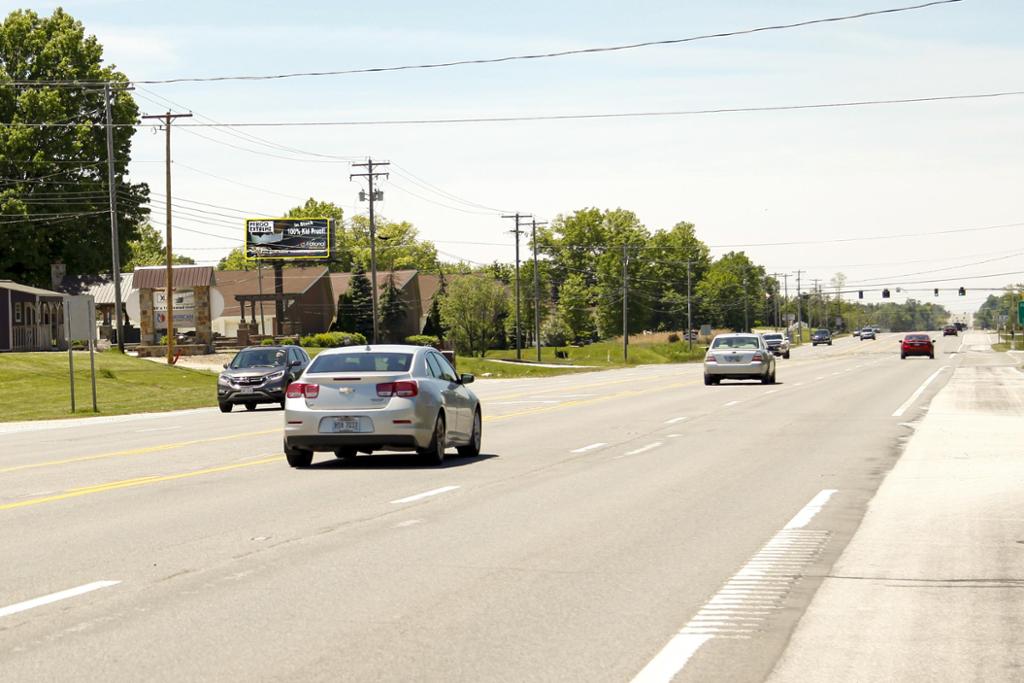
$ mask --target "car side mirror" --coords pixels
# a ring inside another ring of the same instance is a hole
[[[935,341],[937,340],[933,339],[931,341],[933,344],[937,342]]]
[[[475,377],[473,374],[465,373],[460,376],[460,382],[463,384],[470,384],[475,381]]]
[[[293,360],[288,363],[288,367],[298,367],[302,365],[302,362],[298,360]]]
[[[223,369],[228,369],[229,365],[229,363],[224,363],[223,365]]]

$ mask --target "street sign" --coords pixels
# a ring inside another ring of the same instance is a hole
[[[1018,303],[1018,324],[1024,327],[1024,300],[1020,300]]]
[[[245,258],[249,260],[272,259],[326,259],[330,258],[332,220],[328,218],[262,218],[245,220]]]
[[[784,319],[789,323],[790,323],[794,322],[796,318],[795,314],[791,313],[787,313],[785,314],[784,315]]]

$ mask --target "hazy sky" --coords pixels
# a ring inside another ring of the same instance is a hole
[[[412,221],[448,257],[484,261],[513,258],[508,222],[489,210],[465,204],[416,183],[416,178],[482,206],[533,213],[545,219],[586,206],[631,208],[652,231],[687,219],[710,246],[831,240],[1022,223],[1014,227],[913,238],[743,248],[770,272],[805,271],[804,284],[843,272],[853,286],[886,286],[916,289],[915,298],[941,302],[954,311],[974,310],[989,288],[1024,280],[1024,274],[978,279],[977,275],[1024,272],[1024,95],[997,99],[855,108],[606,120],[230,130],[178,127],[173,136],[174,197],[232,207],[251,214],[279,214],[311,195],[362,212],[346,158],[370,155],[396,163],[380,211],[389,218]],[[154,114],[173,106],[223,122],[334,121],[679,110],[799,104],[1024,90],[1024,4],[1016,0],[965,0],[961,3],[840,23],[631,51],[455,68],[286,80],[142,86],[136,93],[142,111]],[[251,2],[149,2],[100,0],[62,3],[106,47],[106,56],[132,79],[274,73],[398,65],[668,39],[914,4],[911,0],[611,2],[605,0],[431,3]],[[214,262],[242,238],[242,213],[206,208],[226,215],[175,216],[175,247],[200,261]],[[131,176],[163,193],[163,136],[144,129],[136,135]],[[323,158],[269,148],[236,136],[249,134],[283,146],[344,159]],[[34,2],[35,10],[48,13],[57,3]]]

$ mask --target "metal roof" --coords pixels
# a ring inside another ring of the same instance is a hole
[[[78,295],[84,294],[93,296],[97,305],[115,305],[115,291],[110,275],[102,276],[66,276],[61,283],[61,289],[69,294]],[[132,290],[133,273],[121,273],[121,302],[126,301]]]
[[[173,270],[173,287],[177,289],[201,286],[212,286],[216,285],[213,266],[174,265]],[[132,288],[137,289],[164,289],[166,285],[166,266],[145,266],[136,268],[133,275]]]
[[[62,293],[21,284],[8,280],[0,280],[0,289],[6,289],[20,292],[36,296],[52,298],[64,298],[68,295]]]

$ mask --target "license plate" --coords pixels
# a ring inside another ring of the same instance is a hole
[[[254,393],[254,388],[250,387],[241,387],[239,391],[243,394],[250,394]]]
[[[336,417],[325,420],[326,431],[337,433],[351,433],[360,431],[360,422],[357,418],[349,417]]]

